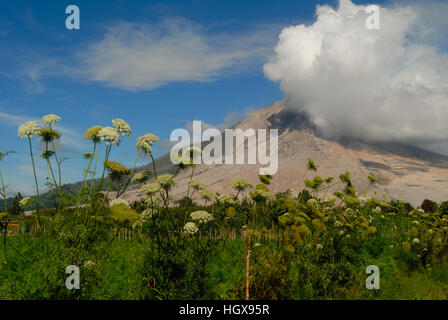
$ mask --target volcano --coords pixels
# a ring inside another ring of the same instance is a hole
[[[337,181],[341,173],[350,172],[354,186],[358,191],[367,190],[365,194],[379,198],[403,200],[417,206],[426,198],[437,202],[448,200],[448,156],[443,155],[412,146],[395,143],[370,143],[354,138],[329,139],[321,136],[306,115],[287,110],[281,100],[265,108],[253,112],[231,129],[278,129],[278,170],[269,186],[272,193],[283,192],[289,189],[294,196],[304,188],[302,177],[310,179],[317,175],[323,178],[331,176]],[[195,169],[194,178],[203,182],[209,190],[222,194],[233,192],[228,184],[229,180],[235,177],[250,179],[254,184],[259,183],[259,165],[248,164],[238,165],[232,164],[208,165],[200,164]],[[178,199],[185,196],[188,182],[191,172],[190,168],[180,173],[176,179],[180,183],[171,191],[172,197]],[[159,172],[173,172],[174,168],[169,159],[168,154],[155,161]],[[138,198],[138,185],[134,185],[123,197],[131,202]],[[317,172],[306,171],[307,159],[312,159],[318,166]],[[379,184],[369,185],[369,175],[379,178]],[[333,186],[333,191],[340,190],[342,185]],[[147,169],[151,170],[152,164]]]

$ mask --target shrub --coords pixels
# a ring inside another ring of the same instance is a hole
[[[436,212],[438,207],[437,203],[428,199],[426,199],[422,202],[421,207],[425,212],[430,213],[434,213]]]

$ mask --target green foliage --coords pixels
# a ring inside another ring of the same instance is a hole
[[[0,255],[0,299],[267,299],[422,298],[446,298],[448,294],[448,202],[438,204],[426,199],[417,211],[408,203],[394,199],[388,203],[367,196],[367,190],[357,192],[348,171],[338,177],[344,186],[333,193],[335,197],[325,198],[334,179],[316,176],[312,179],[302,179],[306,187],[294,198],[289,190],[272,195],[268,187],[273,176],[259,176],[261,183],[254,187],[248,179],[234,178],[229,182],[235,193],[220,196],[206,189],[201,182],[193,179],[195,166],[190,163],[178,165],[176,171],[158,176],[153,159],[154,182],[141,189],[145,198],[131,204],[119,198],[109,202],[110,190],[116,190],[119,197],[131,182],[144,182],[150,177],[149,171],[133,174],[134,170],[109,160],[112,147],[119,144],[120,135],[110,126],[100,134],[102,127],[93,127],[86,132],[85,138],[93,143],[93,152],[84,154],[87,164],[81,185],[71,189],[59,184],[60,172],[49,174],[52,190],[50,200],[37,196],[29,199],[37,206],[30,217],[17,216],[19,232],[14,234],[8,228],[14,209],[0,214],[3,239]],[[40,131],[46,145],[45,158],[50,171],[53,160],[59,170],[62,160],[50,145],[59,136],[51,127]],[[382,291],[373,292],[365,289],[365,267],[372,264],[381,268]],[[188,190],[181,200],[173,201],[169,192],[177,182],[175,178],[184,168],[189,170]],[[65,267],[75,265],[81,269],[81,290],[67,290],[65,286]],[[97,161],[99,141],[106,141],[101,179],[96,179],[92,162]],[[152,143],[159,139],[149,134],[138,139],[137,150],[151,157]],[[123,120],[117,119],[122,131],[130,136],[130,128]],[[305,172],[318,170],[316,164],[309,158]],[[53,209],[43,209],[38,205],[47,200],[53,202]],[[195,191],[208,201],[203,204],[195,203]],[[122,232],[139,235],[131,239],[121,237]],[[369,184],[378,183],[377,178],[368,175]],[[54,114],[47,119],[58,121]],[[19,194],[15,205],[20,206]]]
[[[421,207],[425,212],[430,213],[434,213],[436,212],[438,207],[436,202],[432,201],[428,199],[426,199],[422,202]]]

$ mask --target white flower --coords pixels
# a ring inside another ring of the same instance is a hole
[[[19,127],[17,133],[19,137],[24,138],[31,138],[35,135],[37,135],[40,131],[40,129],[36,121],[30,121],[26,122]]]
[[[141,213],[140,218],[142,221],[146,221],[152,218],[155,213],[155,210],[151,209],[147,209],[145,210]]]
[[[190,186],[195,190],[203,190],[205,187],[204,183],[201,182],[201,181],[194,179],[193,179],[189,181]]]
[[[61,118],[58,116],[54,114],[49,114],[43,117],[42,118],[42,123],[47,126],[52,126],[58,122],[59,122]]]
[[[194,161],[194,159],[201,156],[202,155],[202,151],[200,148],[193,146],[189,146],[191,147],[187,147],[182,155],[182,156],[191,161]]]
[[[411,241],[415,244],[417,244],[421,241],[417,238],[415,238]]]
[[[109,205],[111,207],[118,205],[123,205],[127,207],[130,207],[130,205],[128,201],[121,199],[117,198],[119,199],[115,199],[110,202]]]
[[[174,175],[170,174],[165,174],[158,176],[156,180],[158,180],[157,181],[163,189],[169,190],[171,187],[177,185],[177,181],[174,179]]]
[[[260,189],[255,189],[251,194],[252,199],[256,200],[257,201],[271,200],[275,197],[268,191],[267,191]]]
[[[159,183],[151,183],[149,184],[143,185],[139,190],[140,193],[142,193],[146,194],[150,196],[155,194],[161,190],[161,187]]]
[[[183,228],[185,233],[192,235],[196,234],[199,230],[197,226],[194,222],[187,222]]]
[[[382,209],[381,208],[377,206],[377,207],[373,209],[373,212],[377,214],[381,213],[382,211]]]
[[[136,149],[140,152],[151,154],[152,152],[152,144],[155,142],[159,141],[158,137],[151,133],[148,133],[143,136],[137,138]]]
[[[218,197],[218,200],[223,203],[226,204],[232,205],[236,203],[235,196],[230,194],[225,194]]]
[[[254,248],[261,246],[261,244],[257,242],[257,243],[254,244]]]
[[[131,136],[131,129],[129,124],[125,121],[121,119],[116,119],[112,120],[112,122],[113,125],[117,131],[117,132],[123,136],[126,135],[129,137]]]
[[[413,223],[412,224],[418,225],[419,223],[419,222],[415,220],[411,222]]]
[[[205,189],[201,190],[199,192],[204,199],[208,200],[212,200],[217,198],[217,195],[209,190]]]
[[[89,260],[88,260],[84,262],[84,267],[88,268],[86,269],[90,269],[94,268],[95,264],[93,261]]]
[[[120,141],[120,136],[116,129],[115,129],[111,127],[104,127],[98,132],[98,136],[101,140],[106,142],[107,145],[114,145],[114,144],[118,145]]]
[[[422,209],[420,208],[416,210],[420,213],[424,213],[426,212]]]
[[[213,216],[209,213],[206,211],[195,211],[190,214],[191,219],[197,222],[198,224],[207,223],[213,220]]]
[[[321,244],[317,244],[316,247],[318,250],[323,249],[323,245]]]
[[[253,185],[248,179],[238,178],[233,178],[233,179],[229,181],[229,185],[235,189],[239,191],[242,191],[246,189],[246,188],[250,188],[254,186]]]

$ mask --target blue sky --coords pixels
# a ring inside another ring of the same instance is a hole
[[[130,166],[136,156],[135,141],[138,136],[151,132],[166,140],[173,129],[185,127],[186,123],[196,119],[214,125],[220,125],[242,117],[249,110],[266,106],[284,96],[278,84],[267,79],[261,69],[273,51],[280,32],[286,26],[313,23],[316,4],[328,4],[336,8],[338,1],[291,1],[287,0],[251,1],[109,1],[3,1],[0,5],[0,151],[13,150],[17,151],[0,164],[12,192],[21,190],[26,193],[32,190],[32,174],[26,142],[17,137],[17,126],[28,120],[37,120],[51,112],[63,117],[58,127],[63,134],[64,152],[70,159],[65,162],[64,179],[67,182],[79,179],[84,163],[81,153],[90,151],[91,145],[83,139],[84,130],[94,125],[111,125],[111,119],[121,118],[129,122],[133,131],[132,137],[123,141],[119,148],[114,148],[111,158]],[[66,30],[65,25],[65,7],[70,4],[78,4],[81,14],[81,30]],[[144,65],[136,63],[142,55],[154,53],[155,57]],[[43,185],[46,174],[45,162],[39,161],[40,181]],[[154,154],[160,155],[167,151],[157,146]],[[358,4],[366,4],[371,1],[354,1]],[[39,143],[35,141],[34,147],[38,151]],[[117,67],[117,62],[123,62],[123,66]]]

